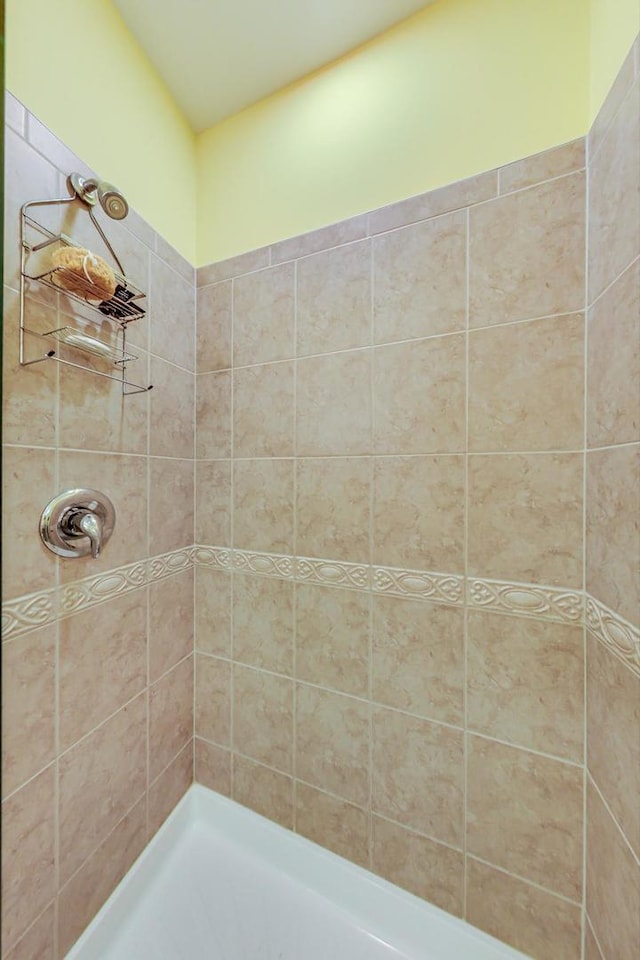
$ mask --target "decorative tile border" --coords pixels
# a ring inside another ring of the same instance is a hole
[[[164,578],[175,574],[194,565],[193,546],[136,562],[38,593],[10,600],[2,604],[2,640],[10,639],[49,623],[92,607],[113,598],[133,591]]]
[[[429,573],[382,567],[373,567],[373,592],[384,594],[458,605],[464,604],[464,578],[456,575]]]
[[[306,583],[312,583],[445,604],[488,610],[498,613],[587,626],[591,632],[635,673],[640,675],[640,630],[584,592],[543,585],[516,583],[477,578],[466,579],[460,575],[357,564],[331,560],[240,550],[212,545],[193,545],[176,551],[139,561],[58,587],[9,600],[2,605],[2,638],[9,639],[196,566],[210,566],[229,573],[236,572]]]
[[[595,599],[587,594],[586,601],[585,619],[587,628],[624,663],[638,676],[640,676],[640,630],[629,623]]]
[[[7,639],[52,622],[56,619],[57,613],[56,590],[52,589],[10,600],[2,604],[2,638]]]
[[[467,583],[467,602],[469,606],[513,615],[534,617],[581,624],[584,618],[584,594],[580,591],[571,591],[561,588],[470,578]]]

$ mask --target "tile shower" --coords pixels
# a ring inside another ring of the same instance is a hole
[[[4,566],[3,960],[62,957],[194,777],[543,960],[630,960],[640,939],[639,681],[638,483],[639,85],[636,43],[588,138],[316,232],[195,271],[135,215],[109,230],[134,278],[151,292],[150,321],[134,334],[155,391],[121,404],[119,394],[53,364],[21,371],[16,359],[17,214],[24,200],[64,194],[64,176],[80,162],[13,99],[8,99],[5,366],[5,531],[12,529]],[[103,558],[58,565],[41,548],[34,528],[43,505],[60,489],[80,483],[102,487],[116,503],[119,523]],[[45,322],[52,303],[31,300],[28,308]]]

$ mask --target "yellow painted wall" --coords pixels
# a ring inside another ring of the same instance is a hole
[[[7,87],[85,161],[119,186],[142,215],[192,262],[207,263],[407,197],[585,134],[640,27],[638,0],[442,0],[348,56],[195,137],[163,83],[125,25],[111,0],[7,0]]]
[[[111,0],[7,0],[6,26],[7,50],[6,86],[62,140],[103,177],[117,184],[140,214],[190,261],[195,263],[196,168],[195,163],[195,137],[152,65],[128,30]]]
[[[636,36],[640,30],[640,0],[591,0],[590,49],[590,122],[594,120]]]
[[[226,120],[198,136],[198,260],[205,263],[320,226],[488,169],[584,134],[588,123],[589,0],[441,0],[337,63]]]

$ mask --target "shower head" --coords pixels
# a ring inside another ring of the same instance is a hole
[[[106,181],[84,178],[78,173],[72,173],[68,178],[68,185],[78,198],[92,208],[98,202],[109,217],[116,220],[124,219],[127,215],[129,209],[128,204],[122,193],[112,184]]]

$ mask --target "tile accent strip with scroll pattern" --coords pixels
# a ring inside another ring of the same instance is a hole
[[[221,570],[331,586],[392,596],[481,609],[508,615],[584,625],[636,674],[640,675],[640,631],[588,594],[579,591],[544,585],[507,582],[473,577],[467,580],[461,575],[404,569],[257,552],[207,545],[196,545],[140,561],[58,587],[10,600],[2,604],[2,637],[8,639],[172,575],[193,566],[210,566]]]

